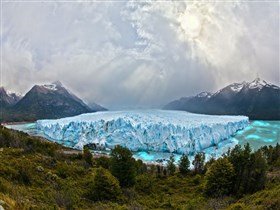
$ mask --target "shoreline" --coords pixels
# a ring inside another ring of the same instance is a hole
[[[33,138],[35,138],[39,141],[43,142],[47,142],[53,144],[57,144],[63,147],[63,149],[61,151],[62,153],[67,154],[78,154],[82,153],[82,150],[77,149],[69,147],[67,147],[63,145],[56,142],[50,140],[45,137],[38,135],[32,135],[26,132],[22,131],[21,131]],[[1,125],[5,127],[7,129],[14,131],[19,132],[18,130],[11,128],[6,127],[6,125],[18,125],[32,123],[36,123],[34,122],[13,122],[11,123],[2,123]]]
[[[27,124],[36,123],[36,121],[23,121],[19,122],[6,122],[0,124],[4,126],[7,125],[16,125]]]

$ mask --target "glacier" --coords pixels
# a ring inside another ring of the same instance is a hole
[[[213,146],[217,146],[221,142],[228,139],[238,131],[244,129],[249,123],[248,117],[244,116],[220,116],[196,114],[180,111],[150,110],[128,110],[124,111],[109,111],[84,114],[77,116],[53,120],[38,120],[36,123],[36,129],[52,140],[77,149],[82,149],[85,144],[94,144],[99,145],[105,148],[111,149],[118,145],[124,146],[132,151],[141,151],[170,152],[180,154],[187,154],[191,155]]]

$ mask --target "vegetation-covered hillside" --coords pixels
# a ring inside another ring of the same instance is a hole
[[[243,148],[237,146],[222,158],[204,163],[204,154],[197,154],[193,163],[195,167],[192,171],[189,167],[190,163],[187,156],[183,156],[178,168],[174,167],[174,161],[171,157],[166,167],[151,165],[146,165],[139,161],[134,160],[131,153],[127,149],[117,146],[112,152],[111,157],[93,157],[87,147],[83,153],[68,149],[56,144],[44,141],[39,138],[31,137],[21,132],[12,131],[0,126],[0,205],[5,209],[146,209],[280,209],[280,146],[263,148],[253,153],[248,145]]]

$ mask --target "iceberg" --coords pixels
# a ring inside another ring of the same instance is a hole
[[[37,120],[36,125],[37,129],[49,138],[65,145],[71,145],[73,148],[82,149],[84,145],[91,144],[95,144],[105,148],[111,149],[118,145],[124,146],[132,151],[141,151],[170,152],[180,154],[187,154],[192,155],[212,146],[216,146],[221,142],[228,139],[238,131],[244,129],[249,123],[248,117],[244,116],[220,116],[196,114],[180,111],[150,110],[131,110],[129,111],[109,111],[84,114],[77,116],[53,120]]]

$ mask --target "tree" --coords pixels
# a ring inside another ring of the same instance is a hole
[[[186,174],[190,171],[189,170],[190,162],[187,155],[183,154],[180,159],[179,162],[179,169],[180,173],[185,175]]]
[[[233,166],[228,160],[226,157],[217,160],[210,166],[206,174],[206,181],[205,190],[206,194],[211,196],[214,197],[219,197],[225,195],[229,195],[232,189],[233,185],[234,170]]]
[[[110,164],[110,170],[113,175],[119,180],[121,186],[124,187],[129,187],[134,185],[135,184],[136,172],[136,165],[135,160],[136,159],[132,158],[132,153],[127,149],[121,146],[117,145],[111,152],[111,156],[112,156]]]
[[[258,150],[258,151],[250,155],[250,167],[246,170],[248,170],[248,178],[246,179],[246,183],[244,186],[245,190],[246,189],[245,193],[253,193],[264,188],[266,179],[266,174],[267,164],[262,152],[260,151],[262,150]]]
[[[176,170],[175,161],[174,155],[172,153],[168,161],[167,162],[167,168],[168,172],[170,175],[174,175]]]
[[[161,166],[159,165],[156,166],[157,170],[157,177],[161,177]]]
[[[249,144],[245,144],[243,149],[240,145],[236,145],[228,154],[228,160],[232,163],[235,172],[233,193],[234,192],[236,196],[242,196],[243,194],[252,193],[263,188],[265,183],[265,173],[267,165],[265,158],[263,154],[267,149],[261,149],[256,152],[252,153]],[[270,152],[266,153],[266,155],[269,159]]]
[[[274,148],[272,145],[266,146],[266,145],[260,148],[262,149],[259,149],[263,152],[264,156],[265,157],[268,164],[273,166],[276,165],[277,161],[279,161],[280,159],[280,145],[278,142]]]
[[[83,157],[86,163],[91,167],[93,166],[93,161],[94,163],[93,158],[92,154],[87,146],[86,145],[83,149]]]
[[[95,159],[96,165],[98,167],[102,167],[106,169],[109,169],[110,165],[110,158],[105,156],[101,156],[101,157]]]
[[[202,174],[203,170],[204,170],[205,154],[206,153],[201,152],[203,153],[198,153],[196,154],[194,159],[192,163],[194,167],[194,170],[195,174]]]
[[[234,184],[234,188],[233,190],[236,195],[238,191],[240,191],[242,180],[244,176],[244,171],[247,164],[248,166],[248,161],[249,161],[243,154],[244,150],[242,149],[241,145],[236,145],[233,149],[228,152],[228,159],[232,164],[234,168],[235,173]]]
[[[113,200],[114,201],[118,200],[121,195],[121,191],[120,187],[119,182],[109,171],[101,167],[99,167],[96,171],[93,181],[92,185],[89,185],[89,192],[88,194],[89,198],[95,201]]]

